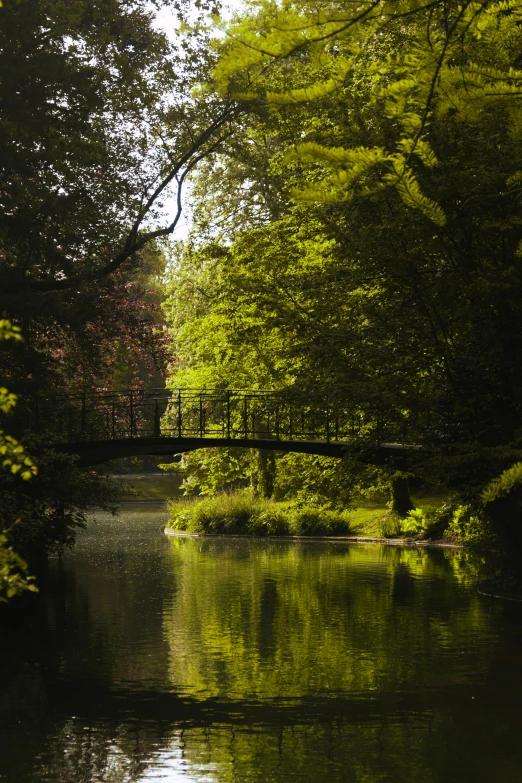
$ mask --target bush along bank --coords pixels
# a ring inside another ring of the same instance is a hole
[[[376,538],[450,539],[459,544],[455,531],[447,528],[452,516],[444,502],[437,510],[431,508],[425,513],[421,508],[410,511],[407,517],[402,519],[383,504],[371,504],[357,509],[333,510],[310,504],[297,504],[293,502],[258,498],[250,490],[231,493],[221,493],[214,496],[172,499],[168,504],[170,513],[167,529],[177,532],[205,535],[223,534],[265,536],[328,536],[353,535]],[[429,506],[433,505],[433,499],[429,499]]]
[[[288,503],[257,498],[247,491],[201,498],[174,500],[169,503],[170,514],[167,529],[179,532],[213,535],[220,534],[266,536],[325,536],[346,535],[352,532],[347,511],[333,511],[315,507],[295,507]]]

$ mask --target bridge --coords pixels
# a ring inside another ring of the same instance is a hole
[[[383,414],[375,407],[346,403],[340,391],[306,394],[288,390],[179,389],[133,389],[115,392],[66,393],[43,395],[21,402],[17,410],[22,413],[24,427],[43,436],[45,443],[57,451],[78,455],[80,466],[94,465],[117,458],[145,455],[173,455],[209,447],[241,447],[313,454],[341,458],[348,452],[356,453],[366,449],[372,451],[372,461],[378,462],[394,456],[398,458],[419,449],[419,434],[425,424],[406,411]]]

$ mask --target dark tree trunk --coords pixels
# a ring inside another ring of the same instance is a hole
[[[397,513],[399,518],[403,518],[407,516],[408,512],[415,508],[410,496],[409,485],[408,479],[401,477],[402,478],[397,478],[392,481],[392,510]]]

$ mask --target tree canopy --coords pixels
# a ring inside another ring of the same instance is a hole
[[[520,3],[423,3],[409,2],[324,3],[256,2],[224,29],[214,75],[217,92],[240,101],[246,109],[233,142],[223,147],[196,184],[195,230],[183,262],[175,268],[176,290],[185,274],[185,302],[172,305],[179,352],[175,378],[181,371],[228,385],[250,373],[250,382],[307,389],[330,385],[356,404],[370,401],[387,412],[414,417],[421,411],[432,417],[422,434],[427,456],[411,469],[478,503],[486,484],[521,458],[522,366],[519,322],[522,303],[520,171],[522,167],[520,124]]]
[[[17,394],[25,400],[39,393],[119,388],[161,382],[166,353],[159,302],[165,262],[163,242],[174,230],[181,215],[183,183],[188,173],[224,142],[237,110],[235,102],[198,88],[215,60],[206,33],[198,34],[197,50],[190,32],[171,41],[157,24],[156,11],[170,5],[181,24],[188,13],[194,19],[193,3],[150,3],[143,0],[82,0],[72,3],[59,0],[9,0],[0,10],[0,317],[25,337],[0,344],[1,387],[10,390],[2,395],[2,419]],[[92,472],[80,472],[73,461],[45,451],[46,443],[28,431],[19,405],[1,425],[7,434],[1,444],[10,473],[1,473],[1,530],[9,530],[9,540],[23,555],[59,549],[72,540],[74,529],[84,523],[85,510],[94,504],[110,505],[111,492]],[[12,470],[27,472],[19,440],[26,444],[40,470],[28,483],[19,480]],[[202,1],[196,14],[207,13],[211,4]]]

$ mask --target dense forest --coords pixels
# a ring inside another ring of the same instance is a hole
[[[237,449],[202,449],[182,459],[186,491],[206,494],[250,483],[258,494],[308,503],[325,510],[352,506],[365,493],[387,490],[408,479],[436,488],[448,498],[432,527],[439,538],[449,526],[456,538],[473,546],[490,568],[517,578],[522,547],[522,118],[521,3],[372,0],[328,2],[255,0],[224,22],[213,3],[150,3],[138,0],[6,0],[0,11],[1,112],[0,117],[0,259],[2,436],[0,590],[5,597],[32,586],[25,563],[70,544],[91,506],[113,508],[116,498],[111,480],[46,447],[46,437],[27,430],[17,411],[35,393],[116,390],[148,386],[269,389],[290,389],[301,398],[325,389],[355,409],[371,406],[387,416],[422,422],[417,431],[418,451],[407,461],[373,464],[365,443],[342,459]],[[157,10],[170,10],[177,32],[168,36],[157,22]],[[188,237],[175,235],[183,209],[190,216]]]

